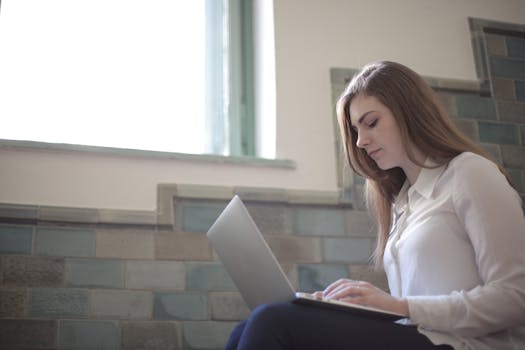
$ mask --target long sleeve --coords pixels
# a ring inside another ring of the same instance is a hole
[[[519,197],[496,166],[485,159],[476,156],[462,158],[462,164],[458,165],[451,182],[453,207],[459,222],[462,224],[473,250],[473,256],[481,284],[468,290],[456,290],[448,294],[433,296],[407,296],[411,320],[424,328],[469,337],[477,337],[504,330],[525,325],[525,221]]]

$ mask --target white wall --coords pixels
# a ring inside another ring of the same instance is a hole
[[[156,205],[156,187],[158,183],[171,183],[269,187],[329,191],[336,191],[334,139],[329,74],[330,67],[348,67],[357,68],[372,60],[387,59],[400,61],[424,75],[445,78],[475,80],[476,76],[467,18],[474,17],[521,24],[525,23],[525,1],[519,0],[274,0],[275,18],[276,109],[277,115],[276,151],[279,158],[287,158],[296,162],[296,169],[263,168],[258,166],[234,165],[178,160],[137,158],[102,155],[5,149],[0,149],[0,202],[9,203],[124,209],[153,210]]]

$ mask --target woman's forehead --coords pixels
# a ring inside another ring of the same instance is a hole
[[[349,111],[350,117],[352,124],[357,123],[361,120],[361,118],[367,114],[372,111],[380,111],[386,108],[375,96],[361,94],[357,94],[351,101],[349,107]]]

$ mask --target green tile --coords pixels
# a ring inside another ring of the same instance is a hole
[[[345,236],[345,228],[344,211],[340,209],[312,208],[304,208],[297,208],[293,214],[293,229],[292,227],[293,232],[299,235],[322,236]]]
[[[87,290],[60,288],[35,288],[29,290],[28,311],[28,316],[41,317],[87,317],[88,313],[88,294]]]
[[[472,95],[458,94],[456,96],[457,116],[461,118],[467,118],[486,119],[493,120],[497,119],[496,105],[493,99]]]
[[[349,278],[349,273],[347,268],[345,265],[335,264],[306,264],[298,266],[299,286],[299,291],[306,292],[310,292],[322,290],[326,288],[330,284],[341,278]]]
[[[122,261],[118,260],[84,259],[79,259],[77,260],[66,260],[66,273],[65,277],[66,285],[72,287],[84,287],[107,288],[124,288],[124,265]]]
[[[182,204],[182,223],[181,227],[183,231],[190,232],[207,232],[207,231],[215,221],[227,204],[216,205],[218,204]]]
[[[9,225],[0,225],[0,253],[5,254],[31,254],[32,250],[33,227],[29,226]]]
[[[503,77],[515,79],[525,79],[525,60],[513,59],[509,59],[498,57],[491,57],[491,71],[493,76],[499,77]]]
[[[372,241],[368,238],[324,238],[324,257],[327,262],[336,262],[359,263],[366,264],[370,261],[370,257],[372,252]]]
[[[500,144],[504,144],[519,145],[519,130],[517,126],[510,124],[497,123],[481,122],[481,120],[478,124],[479,132],[479,137],[481,142]]]
[[[154,294],[153,317],[156,320],[206,320],[210,318],[208,311],[208,299],[206,295],[202,293],[184,293],[158,292]]]
[[[97,321],[61,320],[59,323],[60,327],[59,344],[59,349],[84,350],[100,349],[103,350],[115,350],[119,349],[119,331],[117,323],[112,321]]]
[[[518,58],[525,58],[525,39],[523,38],[513,37],[507,36],[506,39],[507,50],[507,54],[509,57]]]
[[[47,228],[39,227],[36,234],[36,253],[42,255],[61,256],[90,257],[94,256],[95,246],[95,235],[93,230],[83,229],[62,228],[52,227]]]
[[[205,291],[235,291],[236,287],[225,269],[222,265],[211,263],[189,263],[187,266],[187,277],[186,290]]]

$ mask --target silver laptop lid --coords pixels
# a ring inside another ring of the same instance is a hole
[[[248,306],[252,309],[261,304],[285,301],[291,301],[295,299],[295,291],[263,237],[240,198],[235,196],[230,202],[207,232],[208,237],[219,258],[243,297]]]

